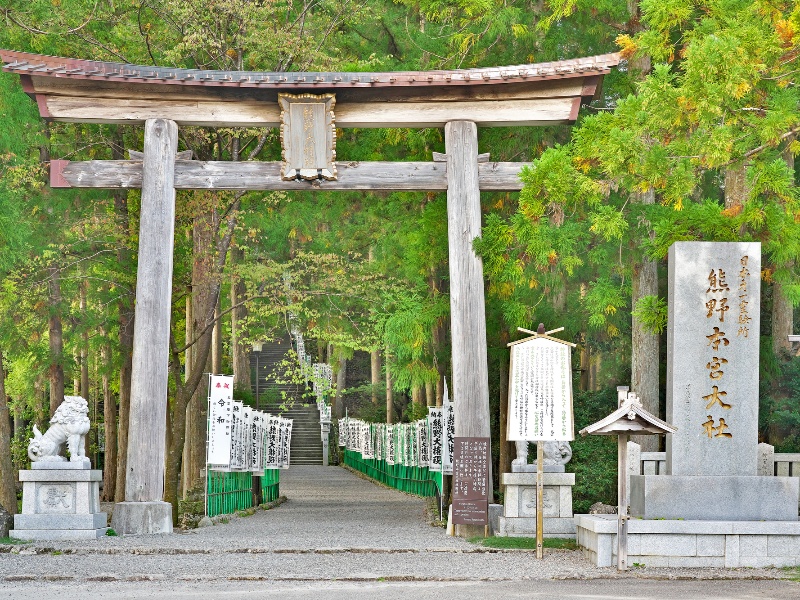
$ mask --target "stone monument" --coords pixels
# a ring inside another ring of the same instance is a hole
[[[99,495],[99,484],[102,479],[102,470],[92,470],[89,458],[84,455],[85,437],[89,430],[88,407],[86,400],[78,396],[65,396],[64,401],[52,417],[49,429],[43,434],[34,426],[34,438],[29,441],[28,454],[32,461],[31,470],[23,470],[18,473],[23,486],[22,513],[14,516],[14,528],[10,535],[15,539],[38,540],[90,539],[105,535],[107,518],[105,513],[100,512]],[[64,443],[70,454],[69,460],[59,454]]]
[[[669,250],[669,301],[667,351],[667,421],[677,427],[677,433],[667,436],[667,476],[644,475],[631,477],[631,515],[645,518],[753,521],[798,520],[798,478],[758,477],[758,409],[760,284],[761,250],[758,242],[676,242]]]
[[[630,476],[630,519],[627,526],[628,564],[638,563],[649,566],[714,567],[794,566],[800,564],[800,522],[798,518],[799,478],[774,476],[770,448],[758,444],[757,430],[758,416],[759,339],[761,250],[759,243],[676,242],[669,250],[669,306],[667,344],[667,420],[678,429],[667,437],[666,474]],[[598,567],[614,564],[618,522],[604,515],[576,515],[577,539],[585,554]]]

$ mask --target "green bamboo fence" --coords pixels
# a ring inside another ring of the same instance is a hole
[[[280,469],[266,469],[261,479],[262,502],[267,503],[277,500],[280,495],[279,484],[279,479]]]
[[[395,489],[415,495],[424,497],[435,496],[441,488],[442,480],[441,473],[432,472],[426,467],[413,467],[395,464],[390,466],[385,460],[371,459],[364,459],[359,452],[344,449],[344,461],[346,465],[362,473],[375,480]]]
[[[223,514],[230,514],[253,507],[252,472],[226,472],[210,470],[208,475],[207,490],[206,514],[211,517]],[[279,498],[279,469],[266,469],[261,479],[261,486],[263,502],[270,502]]]

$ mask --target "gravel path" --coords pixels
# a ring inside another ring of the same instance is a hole
[[[637,569],[621,576],[612,568],[595,568],[577,551],[546,550],[545,560],[537,561],[532,551],[492,551],[446,535],[443,529],[429,525],[425,501],[372,483],[342,468],[297,466],[281,473],[281,491],[289,500],[272,510],[260,511],[249,517],[232,518],[230,522],[174,535],[110,537],[88,542],[52,542],[0,548],[0,588],[11,584],[18,589],[50,582],[73,583],[127,581],[148,582],[269,580],[274,581],[489,581],[541,579],[646,578],[773,579],[787,575],[780,569]]]

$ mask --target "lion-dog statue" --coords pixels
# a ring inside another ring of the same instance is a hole
[[[90,428],[90,422],[88,416],[88,402],[80,396],[65,396],[64,401],[58,408],[50,421],[50,427],[43,435],[35,424],[33,428],[34,436],[30,441],[28,447],[28,455],[32,462],[65,462],[67,459],[60,455],[62,445],[66,442],[70,457],[70,462],[84,462],[88,460],[85,454],[85,437]]]

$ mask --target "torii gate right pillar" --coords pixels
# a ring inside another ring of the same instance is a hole
[[[452,377],[453,399],[456,405],[455,418],[455,436],[460,437],[490,437],[488,375],[484,288],[482,260],[473,251],[473,240],[481,235],[481,219],[478,162],[477,126],[472,121],[452,121],[445,124],[445,144],[447,156],[447,203],[452,345]],[[483,536],[484,526],[456,525],[456,535],[463,537]]]

